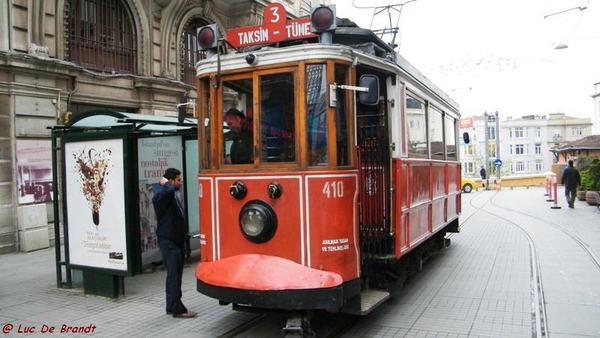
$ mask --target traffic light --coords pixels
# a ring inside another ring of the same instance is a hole
[[[319,34],[325,32],[333,31],[337,28],[336,17],[336,5],[321,5],[318,7],[313,7],[311,11],[310,21],[311,23],[311,32]]]
[[[463,135],[463,141],[465,144],[469,144],[470,142],[470,136],[468,132],[464,132]]]
[[[218,48],[219,33],[217,24],[210,24],[212,25],[203,26],[197,30],[197,39],[199,46],[201,50],[214,49]]]

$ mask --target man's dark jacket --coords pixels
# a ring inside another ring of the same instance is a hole
[[[175,187],[169,182],[164,184],[162,191],[155,194],[152,200],[154,207],[158,223],[156,233],[157,237],[167,238],[177,243],[181,244],[186,240],[188,231],[185,219],[180,209],[177,204],[175,196]]]
[[[576,189],[581,183],[581,179],[579,171],[573,167],[569,166],[564,171],[562,175],[561,183],[567,188],[572,189]]]

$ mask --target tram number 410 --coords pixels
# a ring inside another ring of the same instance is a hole
[[[338,198],[343,197],[344,193],[344,189],[343,182],[341,181],[334,181],[332,182],[326,182],[324,186],[323,185],[322,193],[328,197],[326,198]]]

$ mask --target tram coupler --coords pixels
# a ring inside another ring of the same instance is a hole
[[[316,337],[316,333],[311,329],[309,317],[303,316],[301,317],[289,318],[286,323],[286,327],[282,328],[282,336],[285,338],[297,337],[306,338],[312,338]]]

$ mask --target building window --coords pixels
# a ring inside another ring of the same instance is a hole
[[[535,145],[535,154],[539,154],[537,155],[541,154],[541,144],[537,143]]]
[[[537,138],[541,137],[541,129],[540,127],[536,127],[535,130],[535,137]]]
[[[521,155],[525,153],[524,150],[524,145],[522,144],[516,144],[515,147],[515,154],[517,155]]]
[[[583,127],[573,127],[572,129],[571,136],[582,136],[583,134]]]
[[[535,166],[536,173],[539,173],[543,171],[543,163],[539,162],[537,162],[536,161]]]
[[[488,146],[488,155],[493,158],[496,157],[496,146],[495,142],[490,142]]]
[[[524,132],[522,127],[518,127],[520,128],[515,128],[515,138],[523,138],[524,136]]]
[[[195,81],[196,75],[195,64],[206,57],[206,52],[200,50],[198,45],[196,32],[199,28],[209,24],[201,18],[193,18],[188,24],[186,29],[184,29],[182,40],[182,64],[181,68],[182,72],[181,77],[181,81],[188,85],[195,86]]]
[[[561,129],[554,129],[553,137],[553,141],[561,141],[562,139],[562,134]]]
[[[515,164],[515,172],[524,172],[525,170],[525,162],[523,161],[516,161]]]
[[[475,145],[470,144],[472,145],[467,145],[465,149],[466,151],[466,155],[474,155],[475,153]]]
[[[475,172],[475,164],[472,162],[465,162],[464,165],[464,170],[463,174],[465,174],[465,176],[469,176],[467,175],[472,174]]]
[[[137,39],[134,22],[131,13],[121,0],[71,0],[69,14],[68,59],[85,67],[93,69],[126,73],[136,73],[137,65]]]
[[[488,127],[488,139],[494,139],[496,138],[495,133],[496,135],[495,131],[495,127]]]

